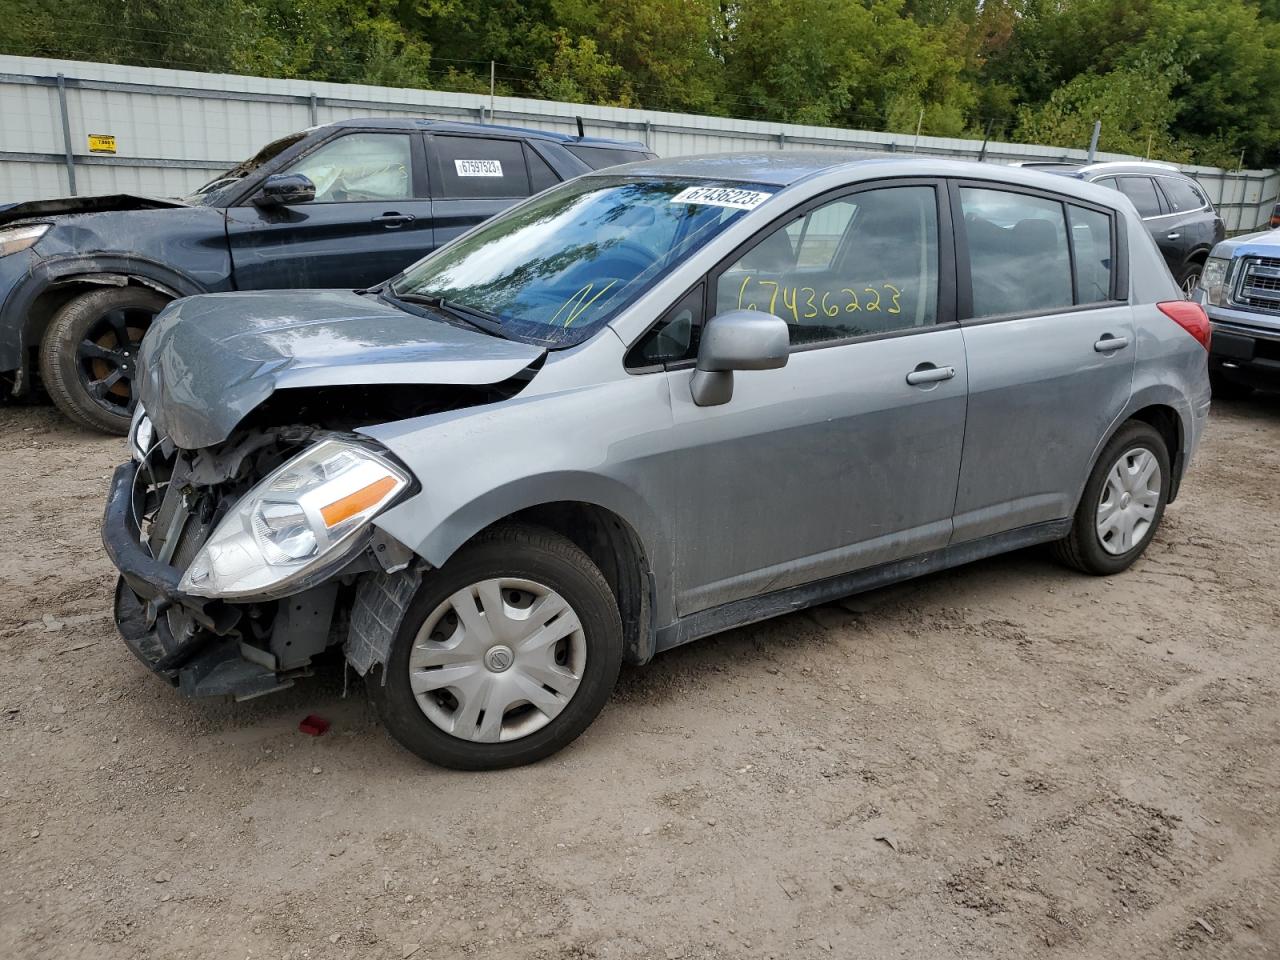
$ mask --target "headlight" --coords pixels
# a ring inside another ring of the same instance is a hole
[[[132,458],[140,462],[144,460],[151,449],[154,441],[154,429],[152,423],[139,404],[135,410],[131,423],[128,438],[128,443]]]
[[[408,486],[409,477],[398,467],[361,444],[326,439],[289,461],[258,484],[225,516],[193,560],[182,579],[179,589],[196,596],[232,598],[281,596],[326,572],[353,548],[372,518]]]
[[[1225,295],[1226,281],[1230,260],[1209,256],[1204,265],[1200,279],[1200,284],[1205,293],[1207,302],[1211,305],[1220,306],[1225,303]]]
[[[50,228],[51,224],[32,224],[0,229],[0,257],[24,250],[34,245]]]

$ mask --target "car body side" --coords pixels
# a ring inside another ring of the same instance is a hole
[[[1137,334],[1129,399],[1092,442],[1093,456],[1061,480],[1062,495],[1047,522],[1028,526],[1022,537],[991,537],[990,547],[943,537],[951,562],[1062,536],[1098,452],[1121,423],[1134,417],[1152,422],[1166,436],[1178,476],[1195,450],[1208,413],[1208,391],[1203,350],[1172,322],[1157,313],[1155,303],[1181,298],[1133,205],[1114,191],[1084,183],[1063,184],[1043,175],[953,163],[933,167],[920,161],[883,161],[843,167],[797,177],[787,171],[785,159],[761,158],[757,169],[744,171],[741,178],[779,185],[776,198],[748,214],[614,318],[609,328],[576,348],[551,352],[539,373],[519,395],[502,402],[371,427],[362,431],[386,446],[421,479],[422,491],[379,516],[374,524],[438,568],[476,533],[500,520],[553,506],[601,511],[633,541],[639,581],[649,586],[649,617],[628,644],[631,658],[642,662],[663,646],[787,609],[788,598],[782,590],[775,605],[758,600],[771,589],[757,590],[755,606],[738,607],[716,620],[709,595],[700,605],[683,582],[699,548],[676,525],[689,480],[673,455],[673,390],[680,380],[663,374],[628,372],[624,361],[628,350],[687,289],[775,219],[805,201],[856,185],[926,176],[988,181],[994,189],[1011,183],[1109,206],[1124,222],[1125,295]],[[926,571],[941,554],[936,550],[898,559],[890,580]],[[808,508],[820,517],[842,491],[814,490]],[[851,592],[856,583],[837,577],[828,583],[832,597]],[[700,444],[717,443],[715,424],[698,427]],[[697,161],[663,167],[683,175],[697,175]],[[740,509],[737,521],[750,538],[754,515]],[[680,629],[696,617],[705,627]],[[737,496],[732,488],[721,491],[729,503]],[[918,495],[908,488],[897,493],[906,499]],[[769,416],[756,409],[744,416]]]

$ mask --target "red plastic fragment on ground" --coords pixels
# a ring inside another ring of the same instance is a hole
[[[327,732],[330,726],[330,721],[316,715],[308,715],[299,724],[298,728],[300,732],[313,736],[320,736]]]

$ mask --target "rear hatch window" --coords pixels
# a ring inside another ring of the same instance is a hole
[[[600,169],[624,163],[653,159],[656,155],[648,151],[637,148],[602,147],[566,144],[567,149],[575,156],[593,169]]]

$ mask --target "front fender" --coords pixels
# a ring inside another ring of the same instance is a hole
[[[209,292],[207,288],[186,274],[169,266],[142,258],[115,254],[79,255],[33,261],[11,289],[0,310],[0,370],[18,369],[26,348],[38,343],[50,318],[49,313],[32,309],[41,296],[61,286],[78,283],[116,285],[138,283],[176,298]]]
[[[415,473],[422,491],[379,517],[376,524],[435,566],[442,566],[464,542],[490,525],[517,512],[551,503],[583,503],[610,511],[629,526],[639,542],[655,578],[654,614],[660,625],[670,618],[673,537],[667,519],[675,491],[664,444],[670,435],[671,412],[665,377],[633,377],[542,393],[536,391],[543,370],[524,393],[503,402],[361,430],[383,444]]]

